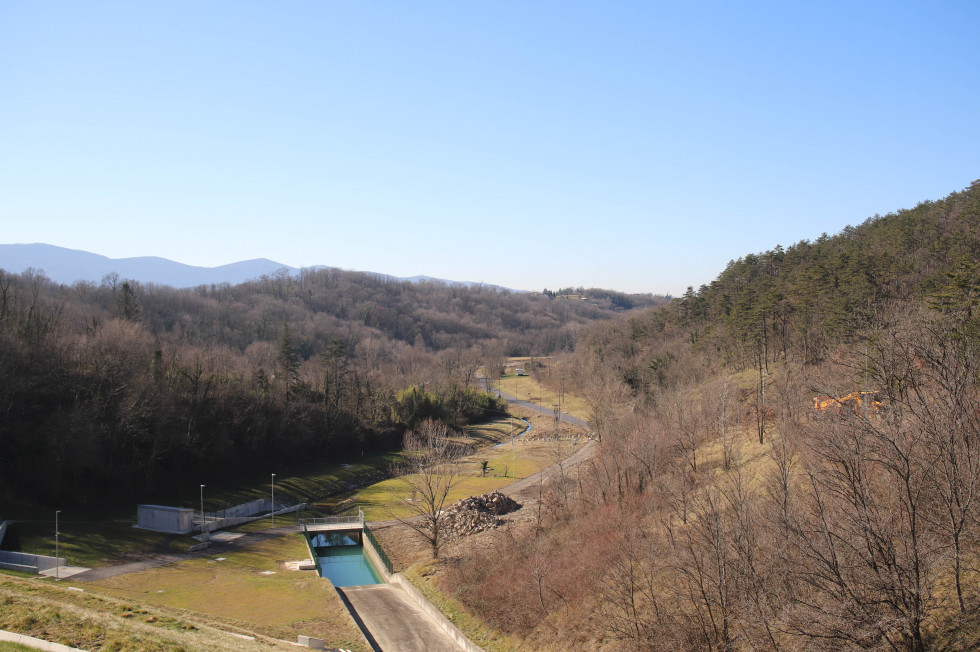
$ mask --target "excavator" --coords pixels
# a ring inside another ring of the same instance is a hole
[[[832,411],[836,414],[842,414],[845,408],[853,409],[859,416],[878,412],[882,407],[882,403],[876,391],[857,391],[839,398],[824,396],[814,397],[814,411]]]

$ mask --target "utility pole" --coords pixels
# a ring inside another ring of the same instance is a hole
[[[512,476],[516,481],[516,458],[515,443],[513,423],[513,417],[509,416],[511,434],[512,444]]]
[[[206,485],[201,483],[200,488],[200,494],[201,516],[201,531],[203,535],[205,528],[205,519],[203,497],[203,490]]]
[[[274,483],[276,474],[272,472],[271,477],[271,507],[270,511],[271,521],[271,527],[274,527],[275,501],[274,503]]]

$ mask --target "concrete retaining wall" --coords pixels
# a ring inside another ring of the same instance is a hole
[[[8,551],[0,551],[0,567],[15,570],[38,573],[55,568],[56,565],[60,567],[66,565],[66,559],[47,556],[37,555]]]
[[[257,514],[270,512],[271,506],[271,499],[258,499],[211,513],[217,519],[244,517],[253,516]]]
[[[212,532],[219,529],[228,527],[265,518],[269,518],[270,514],[264,512],[257,516],[233,516],[221,517],[211,520],[206,523],[206,529]],[[284,508],[280,508],[275,511],[275,516],[301,511],[306,508],[306,503]],[[264,504],[269,505],[271,501],[266,500]],[[223,510],[229,512],[233,510]],[[258,502],[262,501],[253,501],[253,503]],[[253,511],[252,514],[257,513]]]
[[[466,652],[483,652],[482,648],[475,645],[426,598],[420,591],[399,573],[395,573],[388,581],[401,587],[419,607],[423,611],[433,618],[440,627]]]
[[[361,539],[363,548],[370,558],[375,567],[381,575],[385,583],[391,582],[391,576],[371,542],[370,537],[364,536],[362,531]]]
[[[138,505],[138,528],[180,534],[187,534],[200,527],[200,519],[192,509],[153,505]],[[205,517],[204,530],[213,531],[268,517],[274,507],[271,499],[259,499],[213,512],[206,512]],[[307,506],[303,504],[282,508],[282,503],[275,503],[275,515],[290,513],[303,509]]]

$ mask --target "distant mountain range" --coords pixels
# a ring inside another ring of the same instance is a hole
[[[84,251],[38,243],[34,244],[0,244],[0,268],[12,273],[20,273],[29,268],[42,270],[47,277],[58,283],[69,285],[77,281],[100,282],[105,275],[115,272],[120,278],[181,288],[224,283],[237,284],[285,269],[292,275],[298,274],[300,269],[264,258],[237,262],[216,267],[193,266],[158,257],[138,257],[114,259]],[[399,280],[414,282],[426,281],[473,286],[480,283],[450,281],[424,276],[390,277]],[[367,272],[380,276],[388,275]]]

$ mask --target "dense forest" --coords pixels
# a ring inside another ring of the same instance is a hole
[[[500,532],[492,543],[446,561],[444,586],[487,622],[531,649],[698,650],[977,649],[980,645],[980,245],[980,181],[965,190],[828,236],[732,261],[712,283],[660,307],[588,327],[564,367],[571,388],[588,401],[600,450],[586,469],[560,477],[546,494],[547,517],[522,533]]]
[[[147,499],[206,471],[212,477],[306,461],[324,461],[398,445],[404,430],[424,418],[438,418],[455,425],[482,418],[500,407],[476,376],[479,368],[502,368],[507,355],[544,355],[572,348],[580,332],[590,323],[628,309],[664,303],[663,298],[581,290],[575,299],[433,283],[416,284],[332,269],[303,272],[295,278],[284,272],[247,283],[182,290],[136,283],[110,274],[99,284],[58,285],[36,270],[0,274],[0,495],[12,500],[29,495],[37,501],[82,501],[121,492]]]

